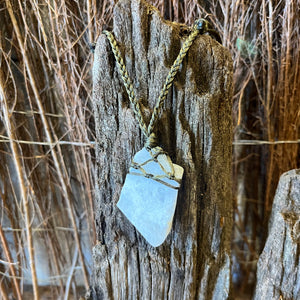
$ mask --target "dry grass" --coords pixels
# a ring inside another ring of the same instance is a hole
[[[38,299],[40,281],[35,265],[40,265],[38,250],[44,245],[44,258],[51,277],[52,295],[67,299],[69,294],[76,294],[76,285],[82,284],[88,289],[90,248],[96,241],[93,213],[93,153],[94,129],[91,107],[91,68],[93,59],[88,43],[95,41],[102,30],[103,25],[110,23],[114,2],[101,0],[74,1],[2,0],[0,4],[0,93],[1,108],[0,121],[0,191],[1,209],[0,234],[1,250],[0,273],[0,292],[3,299],[7,299],[12,292],[17,300],[22,298],[27,277],[32,278],[34,298]],[[235,122],[234,163],[233,167],[236,210],[236,228],[234,244],[234,283],[243,291],[255,283],[255,265],[266,235],[266,225],[278,179],[282,172],[299,166],[300,74],[299,1],[266,0],[254,1],[194,1],[151,0],[167,19],[192,24],[195,18],[206,16],[223,36],[223,44],[230,49],[234,63],[234,80],[235,86],[233,115]]]
[[[16,1],[9,0],[0,2],[1,35],[0,40],[0,63],[1,135],[0,154],[2,163],[0,167],[1,183],[1,203],[2,209],[0,235],[2,248],[1,259],[8,263],[2,264],[1,289],[4,300],[13,291],[15,298],[20,299],[27,277],[31,277],[34,298],[39,300],[39,282],[36,265],[46,264],[52,278],[51,283],[56,286],[54,295],[62,295],[67,299],[71,288],[79,282],[88,288],[90,266],[87,259],[96,240],[93,216],[93,143],[93,120],[90,108],[92,54],[89,48],[89,42],[94,40],[99,34],[103,24],[109,22],[111,14],[111,4],[105,1],[90,1],[79,3],[72,1]],[[37,261],[40,257],[34,253],[43,245],[45,250],[43,262]],[[75,275],[82,278],[75,280]]]

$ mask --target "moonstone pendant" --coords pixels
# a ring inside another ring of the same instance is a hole
[[[171,230],[173,218],[177,201],[177,196],[183,174],[183,168],[173,163],[168,155],[164,153],[161,147],[155,147],[148,151],[145,147],[135,155],[131,166],[125,180],[117,206],[135,227],[154,248],[162,244]]]

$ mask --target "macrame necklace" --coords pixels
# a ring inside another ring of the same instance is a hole
[[[161,112],[163,103],[167,96],[170,88],[184,58],[193,42],[198,35],[210,31],[209,24],[205,19],[200,19],[196,21],[192,31],[183,45],[169,72],[154,109],[148,126],[146,126],[139,104],[135,96],[132,83],[130,79],[116,41],[112,33],[107,31],[103,31],[109,41],[117,63],[119,71],[129,97],[132,107],[141,130],[147,139],[144,148],[135,154],[130,167],[129,172],[126,177],[117,206],[129,220],[151,245],[156,247],[162,244],[171,230],[173,219],[177,201],[177,196],[180,186],[183,174],[183,167],[173,164],[170,158],[157,143],[157,139],[153,131],[156,122]]]

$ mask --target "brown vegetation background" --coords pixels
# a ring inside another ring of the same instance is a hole
[[[79,298],[78,293],[88,289],[89,280],[91,248],[97,241],[94,228],[94,212],[93,201],[94,180],[93,171],[94,122],[91,104],[93,54],[90,50],[90,43],[95,41],[103,29],[111,24],[114,1],[28,0],[0,0],[0,200],[1,208],[0,231],[0,295],[7,300],[12,292],[17,300],[25,297],[27,285],[32,286],[35,299],[39,299],[42,284],[50,285],[50,293],[55,300],[60,296]],[[279,177],[285,171],[299,167],[300,119],[300,61],[299,0],[220,1],[170,0],[149,1],[159,9],[166,19],[191,25],[197,17],[206,17],[221,34],[224,46],[230,49],[234,63],[234,103],[232,111],[234,122],[234,140],[233,163],[235,222],[233,242],[233,282],[237,294],[250,293],[255,281],[256,262],[264,244],[267,233],[268,218]],[[50,277],[43,282],[40,277],[40,265],[46,266]]]

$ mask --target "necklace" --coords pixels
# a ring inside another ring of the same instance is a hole
[[[156,122],[159,117],[165,99],[184,58],[193,42],[199,34],[203,34],[211,31],[210,24],[205,19],[200,19],[195,22],[192,31],[183,45],[168,74],[165,82],[155,106],[148,126],[146,126],[140,106],[135,96],[133,85],[127,71],[122,57],[116,41],[112,33],[108,31],[103,31],[109,41],[118,66],[118,69],[129,97],[130,102],[141,130],[147,139],[144,148],[135,154],[123,186],[117,206],[127,218],[152,246],[156,247],[162,244],[168,235],[171,229],[175,210],[177,202],[177,197],[183,175],[183,169],[180,165],[173,164],[170,158],[158,144],[156,136],[153,131]]]

